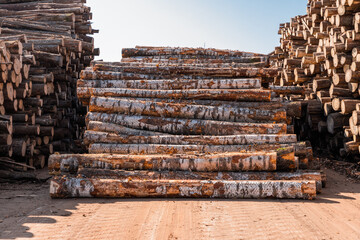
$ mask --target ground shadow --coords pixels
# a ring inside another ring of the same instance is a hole
[[[24,190],[22,186],[15,186],[16,189],[4,189],[0,184],[0,192],[3,192],[0,197],[0,202],[2,209],[6,209],[9,211],[0,210],[0,214],[9,214],[12,216],[0,216],[0,239],[33,238],[37,238],[25,224],[31,223],[42,224],[54,224],[57,222],[55,217],[71,217],[72,213],[77,210],[80,204],[107,204],[133,202],[154,202],[158,201],[189,202],[199,201],[206,202],[220,201],[223,202],[238,202],[241,204],[254,201],[261,202],[265,204],[278,203],[286,203],[290,202],[297,203],[309,204],[339,204],[339,200],[347,199],[348,200],[357,200],[356,198],[348,196],[348,193],[360,193],[360,184],[351,181],[331,170],[326,171],[328,178],[327,185],[317,199],[312,201],[302,200],[252,199],[237,200],[215,199],[160,199],[156,198],[152,199],[50,199],[48,192],[49,183],[34,184],[33,187],[26,185]],[[16,209],[18,205],[20,209]]]

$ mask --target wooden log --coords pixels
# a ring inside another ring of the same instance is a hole
[[[355,109],[356,111],[356,104],[360,103],[360,100],[343,99],[341,102],[341,113],[344,114],[349,114],[353,112]]]
[[[287,113],[287,116],[294,117],[302,117],[303,110],[302,105],[300,101],[288,101],[280,102],[282,101],[260,102],[232,102],[228,101],[208,100],[197,100],[175,99],[168,99],[146,98],[138,98],[135,100],[142,101],[149,101],[165,103],[178,103],[190,105],[207,105],[220,107],[239,108],[248,108],[262,110],[260,109],[275,110],[285,109]],[[116,98],[121,99],[128,100],[128,98]]]
[[[298,165],[295,160],[295,150],[293,146],[289,145],[259,145],[255,146],[247,145],[222,145],[224,146],[216,145],[212,146],[196,145],[164,145],[142,144],[132,144],[128,145],[122,144],[111,144],[97,143],[89,145],[89,154],[130,154],[134,155],[151,154],[202,154],[236,152],[251,152],[262,151],[277,152],[276,169],[286,171],[297,169]]]
[[[0,145],[0,152],[1,156],[5,156],[12,157],[13,155],[13,150],[11,145]]]
[[[19,136],[22,135],[38,136],[40,133],[40,126],[38,125],[19,125],[15,124],[13,127],[13,135]]]
[[[43,64],[50,66],[62,67],[63,66],[63,62],[64,60],[62,55],[60,54],[56,54],[44,52],[38,51],[34,51],[33,53],[37,61],[39,61]]]
[[[79,98],[89,98],[92,96],[119,97],[147,98],[174,99],[183,99],[206,100],[238,101],[261,102],[267,102],[271,101],[271,91],[267,90],[249,89],[218,89],[199,89],[177,90],[158,90],[136,89],[105,88],[83,88],[81,87],[77,89],[77,93]],[[90,91],[90,95],[88,94]]]
[[[278,95],[284,95],[297,94],[301,95],[305,94],[305,90],[304,87],[298,86],[270,86],[270,88],[269,89],[276,93]]]
[[[356,111],[356,110],[352,112],[352,118],[355,125],[360,125],[360,111]]]
[[[13,130],[13,127],[11,122],[6,120],[0,120],[0,131],[3,133],[12,134]]]
[[[51,155],[49,159],[49,171],[54,173],[58,172],[67,173],[76,173],[79,166],[83,166],[90,165],[94,168],[119,169],[128,170],[161,170],[184,171],[265,171],[275,171],[277,155],[275,152],[270,153],[260,152],[253,152],[251,153],[233,153],[211,154],[185,155],[130,155],[108,154],[92,154],[76,155],[72,154],[68,155]]]
[[[80,80],[76,83],[78,87],[95,88],[124,88],[143,89],[166,90],[170,89],[174,90],[189,89],[252,89],[261,88],[261,80],[257,79],[201,79],[197,80],[185,79],[179,79],[175,80]]]
[[[327,120],[328,132],[332,134],[334,134],[336,129],[341,128],[344,126],[346,126],[349,121],[349,116],[344,115],[340,113],[331,113],[333,114],[329,114]]]
[[[10,134],[0,134],[0,145],[9,145],[9,146],[11,145],[13,140],[12,139],[12,135]]]
[[[273,144],[286,144],[297,143],[296,134],[278,135],[253,135],[249,134],[243,135],[215,136],[211,136],[201,135],[197,136],[189,135],[188,136],[182,135],[170,135],[158,136],[144,135],[136,136],[132,134],[128,135],[123,135],[115,133],[107,132],[101,132],[97,131],[87,130],[84,135],[84,140],[86,144],[99,143],[111,143],[134,144],[158,144],[181,145],[191,145],[195,144],[206,145],[250,145]]]
[[[287,130],[286,124],[237,123],[205,120],[182,119],[164,118],[137,116],[130,116],[118,114],[94,113],[90,111],[87,115],[87,121],[98,121],[117,124],[123,126],[137,129],[175,134],[196,135],[226,135],[249,134],[255,133],[258,134],[285,134]]]
[[[322,186],[326,184],[326,179],[324,179],[324,175],[317,171],[299,171],[291,173],[292,172],[196,172],[174,171],[129,171],[119,170],[97,169],[84,168],[80,167],[78,170],[78,174],[86,178],[116,179],[121,180],[125,180],[130,178],[133,180],[182,180],[186,179],[189,180],[263,180],[312,180],[316,182],[317,193],[321,193]]]
[[[193,56],[207,56],[209,57],[214,56],[218,57],[219,56],[233,56],[238,58],[242,58],[246,56],[248,57],[265,56],[261,54],[243,52],[239,51],[214,49],[210,48],[211,49],[197,48],[184,48],[180,47],[176,48],[162,47],[149,47],[137,46],[134,48],[122,48],[122,57],[125,58],[140,56],[156,56],[177,55],[186,57],[187,56],[191,56],[193,59]]]
[[[89,121],[87,125],[87,129],[98,132],[107,132],[119,134],[135,136],[155,136],[164,135],[164,133],[158,132],[135,129],[130,128],[115,124],[96,121]]]
[[[80,197],[173,197],[178,197],[187,198],[191,197],[200,198],[288,198],[313,199],[316,197],[316,185],[315,181],[219,181],[179,180],[134,181],[129,182],[120,180],[92,179],[62,178],[55,178],[51,180],[50,195],[53,198]]]
[[[132,65],[124,66],[112,66],[100,64],[96,64],[93,68],[95,72],[96,71],[103,71],[122,72],[126,73],[149,74],[157,74],[171,77],[175,77],[181,75],[190,75],[193,77],[198,76],[210,78],[213,77],[221,77],[225,78],[229,77],[234,78],[249,77],[247,78],[263,77],[272,78],[276,76],[278,69],[274,68],[210,68],[187,66],[169,66],[155,66],[157,65],[147,67],[131,66]]]
[[[11,146],[12,146],[13,151],[13,155],[15,156],[24,157],[26,156],[26,142],[22,139],[14,139]]]
[[[216,120],[220,121],[243,122],[255,123],[256,122],[271,122],[282,123],[286,122],[286,112],[283,110],[275,111],[263,109],[255,110],[248,108],[239,108],[217,107],[201,105],[191,105],[176,103],[146,102],[129,99],[129,100],[113,98],[97,97],[93,97],[91,100],[89,110],[93,112],[120,113],[118,114],[138,115],[160,117],[193,119]]]

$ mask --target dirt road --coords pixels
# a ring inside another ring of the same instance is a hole
[[[0,184],[0,239],[158,239],[304,239],[360,239],[360,185],[352,182],[332,171],[328,170],[328,186],[316,201],[258,200],[224,200],[220,201],[206,200],[112,199],[77,199],[51,200],[48,196],[48,184],[24,184],[20,186],[5,184]]]

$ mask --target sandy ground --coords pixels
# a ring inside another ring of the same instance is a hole
[[[328,185],[316,201],[284,200],[222,200],[218,201],[210,200],[114,199],[69,199],[53,200],[48,197],[48,184],[24,184],[20,185],[6,184],[0,184],[0,239],[159,239],[306,239],[360,239],[360,184],[354,183],[342,176],[328,169]]]

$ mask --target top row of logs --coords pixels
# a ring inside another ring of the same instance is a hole
[[[318,132],[322,134],[312,134],[312,136],[320,136],[320,139],[315,139],[323,146],[345,157],[359,153],[360,139],[359,131],[360,123],[358,119],[360,107],[360,90],[359,86],[360,80],[360,0],[308,0],[307,15],[292,18],[290,22],[280,25],[279,34],[281,35],[280,46],[276,48],[271,57],[271,66],[281,68],[274,80],[274,85],[287,86],[304,86],[306,90],[304,95],[294,95],[286,96],[292,99],[301,99],[308,105],[307,114],[298,124],[303,137],[310,136],[312,132]]]
[[[91,28],[92,10],[85,5],[86,1],[82,0],[46,0],[40,1],[18,0],[0,0],[0,83],[0,144],[0,152],[2,156],[10,157],[15,161],[24,163],[32,167],[40,168],[44,167],[48,156],[55,151],[60,152],[81,151],[80,145],[74,140],[81,136],[85,126],[84,119],[86,108],[81,106],[77,99],[76,92],[76,84],[80,71],[89,65],[95,55],[99,55],[99,50],[94,48],[94,39],[88,35],[99,32]]]

